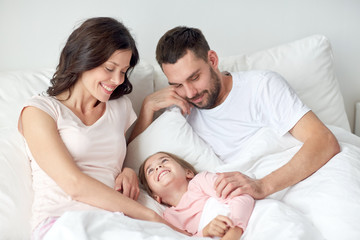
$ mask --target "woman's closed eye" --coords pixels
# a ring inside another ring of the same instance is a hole
[[[114,69],[109,67],[105,67],[106,70],[110,72],[113,72],[114,70]]]

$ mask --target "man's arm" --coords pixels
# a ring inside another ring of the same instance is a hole
[[[190,114],[190,106],[188,102],[177,94],[175,90],[176,86],[168,86],[149,95],[144,99],[138,118],[129,139],[129,142],[141,133],[152,123],[154,116],[155,112],[173,105],[176,105],[181,108],[183,114]]]
[[[238,172],[226,173],[221,173],[215,183],[215,187],[219,196],[223,197],[240,195],[246,193],[257,199],[265,198],[271,194],[293,185],[308,177],[315,172],[330,160],[335,155],[341,150],[337,140],[330,130],[322,123],[311,110],[301,118],[297,123],[289,132],[297,139],[303,142],[304,144],[288,163],[261,179],[252,179]]]

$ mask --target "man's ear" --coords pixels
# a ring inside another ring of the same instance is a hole
[[[195,174],[189,169],[186,170],[186,175],[187,179],[191,179],[194,178]]]
[[[213,68],[213,69],[217,69],[218,67],[219,60],[216,52],[212,50],[209,50],[208,53],[208,60],[210,64]]]

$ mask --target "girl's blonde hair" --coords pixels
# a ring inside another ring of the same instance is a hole
[[[145,169],[145,164],[149,158],[155,155],[156,154],[162,153],[167,155],[172,158],[181,166],[186,170],[189,170],[193,172],[195,176],[198,173],[194,167],[188,162],[173,154],[166,152],[158,152],[154,154],[145,159],[145,160],[141,165],[139,169],[139,173],[138,174],[140,182],[143,186],[147,192],[150,196],[153,196],[153,193],[149,186],[147,181],[144,167]]]

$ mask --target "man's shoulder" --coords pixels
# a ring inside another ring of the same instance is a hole
[[[251,78],[268,78],[280,76],[279,73],[278,73],[274,71],[264,69],[262,70],[252,70],[236,72],[232,72],[230,73],[233,77],[234,78],[246,79]]]

